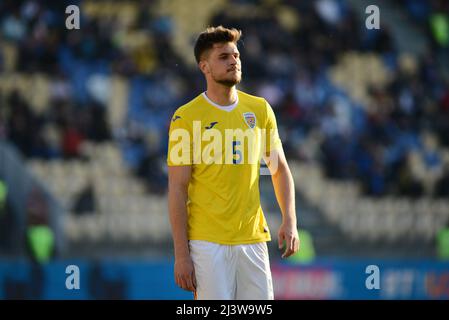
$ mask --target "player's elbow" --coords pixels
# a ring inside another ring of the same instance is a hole
[[[277,168],[273,168],[272,173],[273,178],[277,178],[275,179],[281,178],[292,179],[290,171],[288,165],[286,161],[279,161],[279,162],[276,167]]]

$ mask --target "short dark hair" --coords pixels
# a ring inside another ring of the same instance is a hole
[[[232,42],[236,44],[239,40],[242,34],[241,30],[238,30],[234,28],[230,29],[224,27],[220,25],[221,26],[215,27],[209,27],[199,35],[196,41],[194,48],[194,53],[197,63],[199,63],[204,52],[212,48],[214,44],[221,43]]]

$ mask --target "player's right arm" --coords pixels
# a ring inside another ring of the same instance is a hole
[[[175,260],[174,271],[175,280],[178,286],[186,290],[194,291],[196,287],[196,282],[193,262],[190,255],[187,232],[187,209],[188,187],[191,176],[191,165],[184,166],[169,166],[168,171],[169,185],[168,196],[169,216],[172,230],[172,234],[174,245]]]

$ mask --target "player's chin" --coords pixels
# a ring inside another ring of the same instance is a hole
[[[238,71],[238,73],[237,71],[233,77],[235,79],[236,83],[240,83],[242,78],[242,74],[241,71]]]
[[[236,85],[240,83],[241,81],[241,77],[239,76],[240,77],[235,77],[234,80],[233,78],[231,82],[235,84],[233,85]]]
[[[223,85],[228,87],[232,87],[238,84],[238,82],[239,84],[241,79],[227,79],[225,80],[221,80],[217,82]]]
[[[239,84],[241,81],[241,75],[239,74],[237,74],[224,80],[223,82],[228,84],[229,86],[233,86]]]

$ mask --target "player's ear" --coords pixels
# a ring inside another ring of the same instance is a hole
[[[206,74],[210,73],[210,70],[209,65],[206,60],[202,60],[199,62],[199,66],[200,70],[204,73],[202,74]]]

